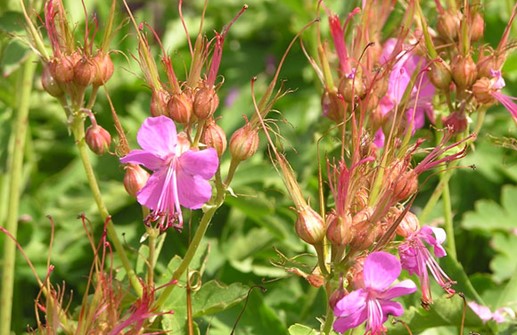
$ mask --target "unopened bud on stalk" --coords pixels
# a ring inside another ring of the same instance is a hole
[[[451,113],[448,117],[443,120],[443,124],[448,128],[455,134],[464,132],[467,128],[468,124],[468,120],[467,117],[464,112],[454,111],[456,112]]]
[[[470,37],[472,41],[477,41],[483,37],[484,36],[484,32],[485,24],[483,17],[479,12],[477,12],[471,17],[470,28]]]
[[[327,238],[329,242],[336,246],[343,246],[348,245],[352,238],[352,216],[348,213],[342,215],[338,215],[334,213],[332,213],[327,216],[328,225],[326,233]]]
[[[345,112],[344,102],[342,98],[340,98],[336,92],[326,90],[323,94],[321,100],[322,110],[322,114],[330,119],[335,122],[338,123],[342,122],[344,118]]]
[[[322,241],[325,235],[325,224],[323,220],[320,215],[307,205],[298,210],[298,215],[297,220],[295,224],[295,229],[298,236],[304,241],[312,245],[316,244]]]
[[[342,93],[344,100],[350,103],[358,99],[363,98],[366,91],[360,72],[356,72],[355,74],[349,76],[342,79],[339,86],[339,91]]]
[[[111,136],[108,131],[96,124],[88,127],[85,136],[85,140],[88,146],[92,151],[98,155],[103,155],[108,149],[110,145],[111,141]]]
[[[380,232],[380,226],[375,222],[371,221],[373,210],[370,206],[360,211],[353,216],[352,223],[353,237],[350,243],[351,248],[356,251],[365,250],[372,246],[376,240]]]
[[[460,23],[462,15],[459,11],[447,10],[440,14],[438,18],[437,26],[437,30],[440,36],[446,40],[449,41],[455,40],[457,38],[460,27]]]
[[[92,60],[84,56],[77,61],[74,67],[74,73],[73,82],[79,86],[83,86],[84,87],[88,86],[92,83],[97,71],[94,64],[93,64]]]
[[[436,88],[444,90],[449,90],[451,81],[451,74],[450,69],[448,65],[444,60],[440,58],[439,60],[433,61],[430,65],[430,70],[428,73],[429,78],[431,82]]]
[[[401,201],[406,199],[417,192],[418,188],[418,177],[414,170],[409,168],[403,161],[397,161],[392,164],[390,168],[387,172],[387,181],[390,189],[393,196],[396,201]]]
[[[348,295],[348,292],[341,286],[333,292],[330,296],[328,300],[329,306],[333,309],[334,309],[338,302],[347,295]]]
[[[490,79],[485,77],[483,77],[475,82],[472,88],[473,93],[476,100],[481,104],[490,104],[496,101],[494,98],[491,94],[492,87],[492,83]]]
[[[171,95],[169,101],[168,99],[167,108],[169,117],[175,121],[181,124],[186,124],[190,121],[192,113],[192,101],[189,95],[185,93],[175,94]]]
[[[410,235],[417,231],[420,227],[418,217],[414,214],[413,213],[408,211],[406,213],[397,227],[396,232],[400,237],[406,238]]]
[[[125,189],[129,195],[136,198],[137,193],[144,187],[147,182],[149,178],[149,173],[139,165],[128,164],[125,168],[125,173],[123,182]]]
[[[93,64],[95,68],[95,74],[92,83],[93,85],[98,86],[104,85],[111,77],[114,71],[114,65],[109,54],[105,53],[99,51],[92,60]]]
[[[49,69],[52,76],[58,84],[63,84],[71,82],[74,78],[74,67],[78,55],[75,54],[70,56],[63,55],[59,58],[53,59],[49,64]]]
[[[475,81],[477,77],[477,68],[475,63],[470,55],[465,56],[461,55],[457,55],[452,63],[452,77],[458,88],[462,90],[471,86]]]
[[[164,115],[168,115],[167,108],[168,101],[169,99],[169,95],[165,90],[159,89],[153,89],[151,97],[150,108],[150,112],[153,117]]]
[[[246,123],[245,125],[236,131],[235,131],[230,140],[229,147],[232,158],[238,161],[242,161],[247,159],[254,155],[257,151],[259,142],[258,129],[254,128],[250,123]]]
[[[219,99],[217,94],[213,88],[203,87],[198,90],[195,94],[193,107],[193,111],[197,118],[204,120],[212,116],[217,108],[219,103]]]
[[[63,96],[64,92],[60,86],[56,81],[52,75],[51,76],[50,70],[48,65],[44,65],[41,80],[42,85],[45,91],[54,97],[58,97]]]
[[[227,145],[226,135],[223,129],[219,126],[212,120],[206,126],[204,130],[202,140],[204,144],[215,149],[217,151],[219,158],[223,154],[226,149]]]

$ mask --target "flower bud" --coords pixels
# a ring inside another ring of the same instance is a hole
[[[440,14],[438,18],[437,25],[437,30],[440,36],[446,40],[449,41],[455,40],[457,38],[460,27],[460,22],[463,15],[458,11],[447,10]]]
[[[372,246],[376,240],[379,233],[379,227],[376,222],[372,222],[371,219],[373,213],[373,209],[371,207],[367,207],[354,215],[352,221],[351,225],[353,233],[353,237],[350,243],[351,248],[356,251],[365,250]]]
[[[451,71],[452,73],[452,77],[454,81],[460,90],[470,87],[475,81],[477,77],[477,68],[475,63],[470,55],[465,56],[461,55],[457,55],[452,63],[452,67]]]
[[[329,214],[327,219],[329,223],[327,229],[326,234],[327,238],[331,244],[339,247],[348,245],[352,238],[352,228],[351,230],[352,223],[352,219],[351,214],[347,213],[343,215],[337,215],[334,213]]]
[[[364,97],[366,90],[364,83],[360,74],[360,72],[356,72],[356,73],[342,79],[339,86],[339,91],[343,96],[344,100],[350,103],[356,100]]]
[[[338,302],[345,297],[349,293],[342,287],[340,287],[334,291],[330,296],[328,300],[329,306],[333,309],[334,309]]]
[[[470,28],[470,37],[471,41],[477,41],[483,37],[484,35],[485,22],[482,16],[479,12],[477,12],[471,17]]]
[[[297,220],[295,224],[295,229],[298,236],[304,241],[312,245],[316,244],[322,241],[325,235],[325,224],[323,220],[320,215],[308,206],[305,206],[299,210]]]
[[[429,78],[431,82],[436,88],[444,90],[449,90],[451,81],[451,74],[450,69],[447,63],[446,63],[441,59],[434,61],[430,64],[430,70],[428,73]]]
[[[235,131],[230,140],[229,147],[232,158],[239,161],[242,161],[247,159],[254,155],[258,148],[259,140],[258,131],[256,128],[252,127],[250,123],[246,123],[245,125],[236,131]]]
[[[451,113],[447,118],[443,120],[443,124],[452,131],[452,133],[456,134],[464,132],[467,129],[468,123],[467,117],[464,112],[454,111],[456,112]]]
[[[153,89],[151,97],[150,108],[150,112],[153,117],[164,115],[168,115],[167,110],[167,106],[169,98],[169,97],[168,93],[164,90],[160,89]]]
[[[169,117],[175,121],[181,124],[188,124],[191,118],[192,112],[192,101],[189,95],[185,93],[175,94],[171,95],[167,104],[167,109]]]
[[[200,120],[204,120],[212,116],[217,108],[219,103],[219,99],[216,92],[213,88],[203,87],[198,90],[195,94],[193,108],[194,113]]]
[[[387,184],[391,191],[391,193],[396,201],[401,201],[406,199],[417,192],[418,188],[418,177],[416,173],[411,169],[402,161],[395,161],[391,166],[387,173]]]
[[[85,140],[88,146],[92,151],[98,155],[103,155],[108,149],[110,145],[111,141],[111,135],[105,129],[98,125],[92,125],[87,128],[85,136]]]
[[[149,178],[149,173],[139,165],[128,164],[125,168],[125,173],[124,177],[123,182],[125,189],[129,195],[136,198],[137,193],[144,187],[147,182]]]
[[[404,238],[406,238],[410,235],[416,232],[419,228],[420,227],[418,217],[414,214],[413,213],[408,211],[404,216],[398,226],[397,225],[396,234],[397,234]]]
[[[505,61],[505,54],[497,55],[493,53],[486,55],[482,52],[481,52],[477,62],[478,78],[491,77],[491,72],[496,71],[501,69]]]
[[[63,84],[68,83],[72,81],[74,77],[74,68],[76,56],[70,56],[62,55],[62,57],[53,59],[49,64],[49,69],[52,76],[58,84]]]
[[[84,56],[78,60],[74,66],[74,75],[73,80],[76,85],[85,87],[90,85],[92,83],[97,71],[91,59]]]
[[[212,120],[206,126],[203,133],[202,142],[208,146],[213,148],[217,151],[219,158],[223,154],[226,149],[227,145],[226,135],[223,129],[219,126]]]
[[[93,64],[95,68],[95,74],[92,83],[95,86],[99,86],[103,85],[110,79],[113,74],[114,70],[114,65],[109,54],[105,53],[99,51],[92,60]]]
[[[495,100],[494,98],[491,94],[492,87],[492,83],[490,79],[485,77],[482,78],[477,80],[474,84],[472,88],[472,89],[474,96],[478,103],[483,104],[490,104],[496,101]]]
[[[51,76],[50,70],[48,65],[44,65],[41,80],[42,85],[45,91],[54,97],[59,97],[65,94],[64,93],[64,92],[60,86],[56,81],[52,75]]]

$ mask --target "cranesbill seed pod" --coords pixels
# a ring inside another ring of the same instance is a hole
[[[126,190],[129,195],[136,198],[137,194],[145,185],[150,176],[148,172],[139,165],[128,164],[125,168],[125,173],[123,183]]]
[[[340,98],[336,92],[326,90],[323,94],[321,98],[322,114],[337,123],[343,122],[345,113],[344,100],[343,98]]]
[[[192,101],[189,95],[185,93],[181,93],[177,94],[172,94],[167,104],[167,108],[169,117],[175,121],[181,124],[186,124],[190,121],[192,114]]]
[[[328,225],[326,235],[329,241],[333,245],[341,247],[342,246],[348,245],[352,238],[352,218],[349,213],[341,215],[333,214],[329,214],[327,219],[328,221]]]
[[[470,28],[470,37],[472,41],[477,41],[483,37],[484,36],[484,32],[485,24],[483,17],[479,12],[477,12],[471,17]]]
[[[353,236],[350,243],[351,248],[356,251],[368,249],[376,240],[378,234],[379,226],[376,222],[371,221],[373,210],[370,206],[356,213],[353,217],[351,225],[353,232],[352,234]]]
[[[85,87],[91,84],[96,74],[96,69],[91,59],[85,56],[78,60],[74,66],[74,75],[73,82],[79,86]]]
[[[418,177],[416,173],[411,169],[402,161],[397,161],[392,164],[387,173],[387,184],[391,191],[392,195],[396,201],[401,201],[406,199],[417,192],[418,188]]]
[[[57,97],[64,95],[64,92],[60,86],[56,81],[52,75],[51,76],[50,70],[48,65],[44,65],[42,74],[41,78],[41,82],[44,89],[44,90],[52,96]]]
[[[258,148],[259,141],[258,130],[251,125],[250,123],[246,123],[245,125],[236,131],[235,131],[230,140],[229,147],[232,158],[238,161],[242,161],[247,159],[254,155]]]
[[[411,212],[408,211],[404,216],[398,226],[397,225],[396,233],[404,238],[406,238],[410,235],[414,233],[418,230],[420,226],[419,221],[417,216]]]
[[[454,111],[456,112],[451,113],[448,117],[443,120],[443,124],[455,134],[461,133],[466,130],[468,125],[468,121],[467,117],[464,112]]]
[[[194,99],[193,107],[193,111],[197,118],[201,120],[204,120],[212,116],[217,108],[219,103],[219,99],[214,89],[212,88],[203,87],[196,91]]]
[[[165,90],[157,89],[159,90],[154,90],[152,91],[150,107],[150,112],[153,117],[164,115],[168,115],[167,108],[167,104],[169,99],[169,95]]]
[[[207,124],[204,130],[202,139],[203,143],[209,147],[215,148],[220,158],[226,149],[227,145],[226,135],[223,129],[219,126],[213,121],[212,121]]]
[[[295,229],[298,236],[305,242],[313,245],[318,243],[322,241],[325,235],[325,224],[323,220],[320,215],[311,208],[307,206],[299,210],[297,220],[295,224]]]
[[[485,77],[482,78],[477,80],[474,84],[472,88],[473,93],[476,100],[478,102],[481,104],[490,104],[496,101],[495,100],[494,98],[491,94],[492,87],[492,83],[490,79]]]
[[[438,18],[437,26],[437,30],[440,36],[448,41],[453,40],[457,38],[460,26],[460,23],[462,16],[461,12],[457,11],[447,10],[440,14]]]
[[[114,71],[114,65],[109,54],[99,51],[92,60],[93,64],[95,68],[95,74],[92,83],[93,85],[98,86],[104,85],[112,76]]]
[[[432,62],[430,66],[430,70],[428,73],[429,78],[431,82],[435,87],[439,89],[446,90],[450,89],[451,78],[451,74],[450,69],[447,63],[441,59]]]
[[[92,125],[87,128],[85,136],[85,140],[88,146],[92,151],[98,155],[103,155],[108,149],[110,145],[111,141],[111,135],[105,129],[98,125]]]
[[[62,55],[61,57],[53,59],[49,64],[49,69],[52,76],[58,84],[63,84],[68,83],[72,81],[74,77],[74,67],[77,57],[75,54],[70,56]]]
[[[477,68],[475,63],[470,55],[465,56],[461,55],[457,55],[453,61],[451,70],[453,79],[459,89],[463,89],[468,88],[474,83],[477,77]]]

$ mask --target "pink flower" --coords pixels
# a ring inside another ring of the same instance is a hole
[[[498,308],[495,312],[492,313],[489,307],[479,304],[473,301],[469,302],[468,301],[468,305],[477,316],[485,323],[493,319],[497,323],[501,323],[505,322],[509,318],[515,318],[515,314],[511,308],[505,307]]]
[[[390,300],[393,298],[412,293],[416,291],[416,285],[410,280],[405,280],[392,286],[391,285],[401,273],[401,265],[394,255],[384,252],[375,252],[368,255],[364,263],[363,274],[364,287],[355,290],[338,301],[334,309],[334,313],[337,317],[333,326],[335,331],[341,333],[358,326],[366,321],[366,332],[373,335],[385,333],[386,329],[383,324],[387,321],[388,315],[399,316],[403,314],[404,310],[401,304]]]
[[[497,100],[509,111],[513,118],[516,123],[517,121],[517,104],[514,102],[517,98],[508,96],[499,91],[505,86],[505,82],[501,75],[501,71],[497,71],[491,70],[491,74],[493,78],[492,81],[492,90],[490,90],[490,94]]]
[[[388,82],[388,89],[386,95],[381,99],[379,104],[381,114],[385,115],[396,108],[401,102],[414,74],[414,72],[425,67],[425,59],[414,54],[409,50],[403,50],[394,55],[399,42],[395,39],[390,39],[385,42],[381,56],[381,63],[386,64],[393,61],[393,56],[395,62],[392,68]],[[424,73],[417,74],[415,85],[410,92],[410,98],[407,104],[406,116],[408,124],[412,130],[422,128],[424,124],[425,114],[433,121],[433,112],[432,101],[435,91],[434,87]],[[375,145],[381,144],[378,140]],[[379,139],[379,134],[375,136]]]
[[[162,230],[169,229],[177,219],[177,227],[181,228],[183,223],[180,205],[192,209],[199,209],[210,199],[212,194],[209,180],[214,176],[219,164],[217,153],[213,148],[202,150],[190,149],[188,141],[177,134],[174,122],[165,116],[148,117],[143,123],[137,134],[137,140],[142,149],[133,150],[121,159],[122,163],[140,164],[154,172],[145,185],[137,194],[137,199],[139,203],[151,209],[153,212],[149,219],[153,221],[158,220],[158,227]]]
[[[455,292],[451,287],[455,282],[450,279],[432,256],[430,252],[425,246],[424,242],[433,248],[434,255],[439,258],[446,256],[446,250],[440,245],[445,241],[446,235],[444,229],[425,226],[419,230],[408,236],[405,242],[400,245],[398,249],[401,261],[402,267],[408,271],[410,275],[416,274],[420,280],[422,288],[422,303],[426,306],[432,303],[431,292],[428,273],[428,268],[434,278],[447,293],[452,294]]]

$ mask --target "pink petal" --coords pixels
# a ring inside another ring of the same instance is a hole
[[[140,204],[145,206],[153,210],[157,210],[162,193],[168,190],[164,190],[167,186],[165,182],[167,169],[163,169],[158,171],[151,175],[146,184],[137,194],[137,199]]]
[[[402,305],[400,303],[391,301],[380,301],[381,307],[383,312],[384,318],[383,322],[387,321],[387,316],[390,315],[396,316],[400,316],[404,313],[404,309]]]
[[[142,165],[151,170],[155,171],[163,167],[164,163],[164,160],[154,154],[147,151],[137,149],[131,151],[125,156],[119,160],[123,163],[129,163],[138,164]]]
[[[195,209],[199,209],[211,198],[212,194],[211,187],[210,183],[206,180],[198,176],[194,176],[187,174],[181,172],[183,171],[178,171],[177,176],[178,195],[180,204],[186,208]]]
[[[170,118],[163,116],[159,116],[157,117],[150,117],[145,119],[137,135],[137,140],[139,144],[144,150],[164,158],[169,155],[175,153],[175,147],[177,143],[177,135],[175,123]]]
[[[419,235],[422,239],[430,245],[433,246],[433,250],[436,257],[440,258],[446,256],[446,252],[442,245],[446,238],[446,234],[444,229],[433,227],[425,226],[421,228]]]
[[[415,292],[416,292],[417,288],[416,284],[412,281],[408,279],[409,280],[404,280],[399,283],[398,283],[380,295],[379,298],[386,299],[390,299],[404,295],[411,294]]]
[[[200,151],[196,151],[190,150],[183,153],[179,158],[178,171],[182,170],[184,174],[197,175],[207,180],[212,178],[217,170],[219,163],[218,156],[216,150],[212,148],[208,148],[208,149]]]
[[[468,301],[468,305],[475,314],[484,322],[486,322],[492,319],[492,313],[488,307],[486,306],[481,305],[473,301],[469,302]]]
[[[367,317],[366,300],[367,296],[367,292],[361,289],[352,292],[339,301],[334,309],[334,314],[338,317],[333,326],[337,332],[343,332],[349,329],[354,328],[366,321]]]
[[[373,143],[374,143],[376,147],[381,148],[384,146],[385,140],[385,136],[383,131],[382,128],[379,128],[375,134],[374,140]]]
[[[384,291],[395,281],[400,274],[401,270],[401,264],[395,256],[385,252],[373,252],[366,258],[363,271],[365,287],[374,289],[378,291]]]
[[[513,118],[516,123],[517,121],[517,105],[514,101],[513,103],[514,98],[508,96],[496,91],[497,92],[492,92],[492,96],[496,99],[509,111]]]

